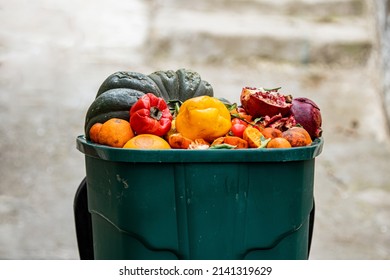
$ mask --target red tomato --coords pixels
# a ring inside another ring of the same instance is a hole
[[[243,137],[243,133],[248,124],[242,120],[238,119],[240,118],[235,118],[233,119],[232,120],[232,124],[231,131],[233,134],[233,135],[241,138]]]

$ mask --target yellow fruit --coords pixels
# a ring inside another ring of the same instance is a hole
[[[193,140],[198,139],[203,139],[209,142],[211,142],[217,138],[225,135],[231,129],[231,119],[230,112],[222,102],[216,98],[208,96],[199,96],[186,100],[180,107],[179,113],[176,118],[176,130],[184,136]]]

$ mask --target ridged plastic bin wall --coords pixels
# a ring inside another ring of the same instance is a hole
[[[297,259],[308,259],[308,249],[309,214],[313,206],[313,195],[315,158],[322,152],[323,140],[318,138],[311,146],[287,149],[199,150],[136,150],[112,148],[91,143],[81,136],[77,140],[77,147],[85,156],[88,192],[88,204],[92,219],[95,259]]]

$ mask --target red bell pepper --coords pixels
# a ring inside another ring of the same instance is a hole
[[[136,134],[153,134],[159,136],[163,136],[169,131],[171,127],[171,123],[173,118],[167,105],[167,104],[163,98],[160,98],[151,93],[148,93],[143,96],[131,107],[130,112],[130,123],[131,127]]]

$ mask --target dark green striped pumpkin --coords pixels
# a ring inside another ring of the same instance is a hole
[[[93,124],[98,122],[102,123],[111,118],[117,118],[129,120],[129,112],[132,105],[143,95],[147,93],[152,93],[159,97],[163,97],[165,101],[184,101],[190,98],[203,95],[213,96],[213,88],[208,82],[204,81],[198,73],[187,69],[178,69],[180,70],[156,71],[149,75],[145,75],[141,73],[120,71],[114,73],[107,77],[101,85],[94,100],[87,111],[85,122],[85,135],[89,140],[89,131]]]

